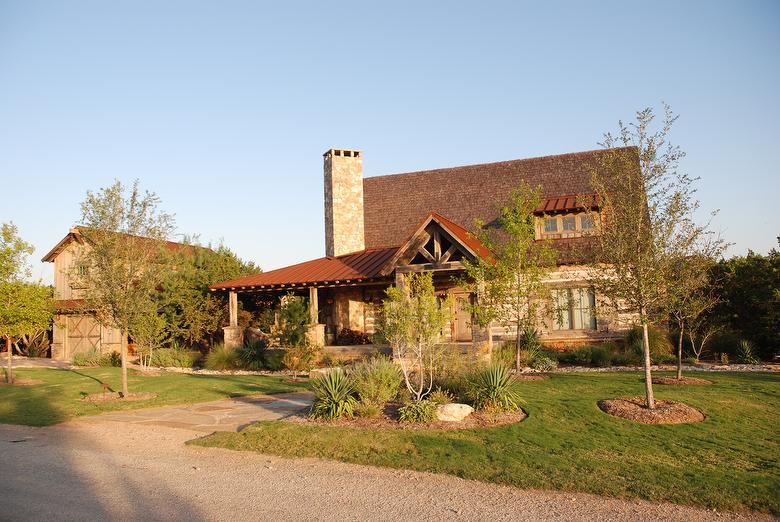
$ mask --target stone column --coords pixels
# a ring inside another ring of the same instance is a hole
[[[229,326],[223,328],[224,338],[224,345],[228,348],[233,349],[240,348],[243,344],[243,331],[238,325],[238,305],[237,292],[231,291],[229,294],[229,313],[230,321]]]
[[[476,353],[489,362],[492,360],[493,341],[492,338],[492,323],[489,323],[486,327],[481,327],[475,324],[472,317],[472,323],[471,327],[472,333],[472,345]],[[478,289],[477,294],[471,296],[476,302],[479,298],[479,294],[484,293],[484,287],[480,286]]]
[[[318,287],[309,287],[309,301],[310,323],[307,335],[309,342],[318,346],[325,346],[325,324],[319,324],[318,315]]]

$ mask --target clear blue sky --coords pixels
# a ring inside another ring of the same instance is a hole
[[[780,171],[777,160],[780,136],[780,2],[482,2],[319,2],[73,1],[0,0],[0,222],[14,220],[24,238],[36,245],[34,275],[51,279],[51,268],[37,262],[79,218],[79,204],[87,190],[139,178],[143,187],[158,192],[182,233],[200,233],[202,241],[220,241],[266,270],[324,255],[322,153],[330,147],[363,149],[366,176],[594,149],[602,134],[643,107],[667,101],[681,117],[672,137],[689,153],[682,166],[700,178],[699,196],[705,209],[722,209],[714,224],[734,246],[730,253],[769,250],[780,232]]]

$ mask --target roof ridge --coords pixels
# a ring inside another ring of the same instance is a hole
[[[631,146],[615,147],[573,152],[523,158],[490,162],[460,165],[405,172],[368,176],[363,179],[364,181],[382,178],[428,173],[446,171],[464,168],[480,167],[484,167],[510,163],[528,162],[556,158],[584,155],[590,155],[611,150],[621,150],[636,149],[636,146]]]

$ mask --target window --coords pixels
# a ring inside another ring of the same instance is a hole
[[[566,288],[553,290],[553,307],[552,330],[571,330],[596,329],[595,304],[595,294],[592,288]]]
[[[562,218],[563,230],[566,231],[575,231],[576,229],[576,218],[573,216],[567,216],[569,217],[564,217]]]
[[[557,218],[554,217],[550,218],[545,218],[544,225],[544,229],[545,233],[555,233],[558,231]]]
[[[88,267],[85,265],[79,265],[77,268],[77,275],[81,277],[87,276],[88,272]]]
[[[591,229],[594,227],[594,221],[592,216],[590,215],[582,215],[580,218],[581,228],[582,230],[586,230]]]

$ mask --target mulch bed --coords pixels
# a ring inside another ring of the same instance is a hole
[[[129,393],[127,396],[123,397],[117,392],[112,393],[100,393],[88,395],[82,398],[81,400],[89,402],[100,402],[123,401],[141,401],[153,399],[157,397],[157,393]]]
[[[656,377],[652,379],[653,384],[670,385],[710,385],[714,383],[708,380],[699,378],[691,377],[687,377],[683,376],[680,380],[675,377]]]
[[[15,378],[11,386],[16,385],[23,385],[21,386],[30,385],[35,385],[44,384],[44,381],[39,379],[25,379]],[[0,385],[9,385],[4,379],[0,383]]]
[[[606,413],[618,417],[645,424],[678,424],[700,422],[706,417],[699,411],[685,404],[675,401],[655,400],[655,409],[651,410],[645,407],[645,397],[628,397],[615,399],[598,401],[599,408]]]
[[[490,413],[475,411],[460,422],[453,422],[437,421],[430,423],[422,423],[400,422],[398,412],[399,404],[391,404],[386,406],[384,410],[379,416],[367,418],[362,417],[344,418],[332,421],[312,419],[307,416],[309,410],[304,410],[298,415],[285,419],[291,422],[311,425],[337,427],[378,428],[383,428],[407,430],[433,429],[438,430],[454,430],[486,428],[494,427],[521,422],[528,416],[521,408],[514,412],[500,413]]]

